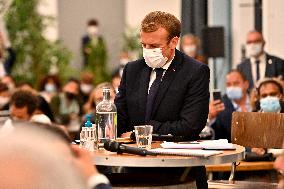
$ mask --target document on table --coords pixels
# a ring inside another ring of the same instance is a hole
[[[233,144],[232,143],[228,143],[228,140],[224,139],[219,139],[221,140],[207,140],[203,141],[185,142],[178,143],[172,142],[164,142],[161,144],[162,148],[169,149],[196,149],[215,150],[235,150],[235,148]]]
[[[170,155],[185,156],[202,157],[207,157],[215,155],[221,154],[224,152],[222,151],[212,150],[208,150],[190,149],[171,149],[159,148],[155,148],[157,149],[153,149],[147,150],[160,155]]]

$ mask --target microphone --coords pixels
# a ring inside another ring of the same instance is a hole
[[[151,155],[156,155],[156,154],[145,149],[143,149],[135,147],[128,146],[114,141],[106,141],[104,144],[104,148],[109,151],[113,152],[117,152],[119,154],[126,153],[138,155],[142,156]]]
[[[186,141],[186,138],[183,136],[175,136],[168,134],[170,135],[168,135],[152,134],[152,141],[160,141],[175,142],[179,142]],[[130,139],[134,141],[136,141],[135,133],[133,131],[130,136]]]

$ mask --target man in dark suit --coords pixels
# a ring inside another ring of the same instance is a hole
[[[215,139],[228,139],[228,141],[231,141],[231,124],[232,114],[234,111],[245,112],[250,112],[251,110],[250,102],[249,97],[247,91],[249,84],[243,73],[237,70],[232,70],[227,74],[226,79],[226,95],[222,98],[222,102],[220,101],[210,103],[209,110],[209,117],[211,121],[212,125],[211,125],[215,132]]]
[[[141,125],[148,124],[153,126],[153,133],[164,134],[170,134],[178,136],[183,136],[185,140],[193,140],[198,139],[199,134],[205,125],[208,114],[209,92],[209,68],[205,65],[189,57],[176,49],[180,37],[181,25],[179,20],[174,16],[164,12],[156,11],[149,14],[142,20],[140,37],[143,50],[143,59],[128,63],[125,67],[123,73],[122,80],[119,87],[119,92],[116,97],[115,102],[118,112],[118,133],[127,136],[125,133],[133,130],[135,125]]]
[[[257,31],[252,31],[248,33],[246,43],[246,48],[247,54],[249,58],[246,59],[237,66],[237,69],[243,72],[246,76],[249,81],[250,85],[249,89],[253,89],[255,82],[256,82],[260,79],[262,79],[265,77],[276,77],[281,76],[283,80],[284,78],[284,60],[281,59],[277,57],[267,54],[264,50],[264,48],[265,42],[261,33]]]

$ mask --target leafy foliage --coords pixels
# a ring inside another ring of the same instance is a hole
[[[39,0],[30,0],[26,1],[20,0],[14,0],[8,10],[5,16],[5,20],[12,44],[13,49],[16,51],[16,61],[11,74],[15,77],[16,81],[26,81],[36,85],[42,76],[49,73],[50,67],[56,65],[59,69],[59,76],[64,80],[75,72],[69,67],[69,62],[71,58],[71,53],[62,45],[60,41],[52,42],[44,38],[43,33],[47,26],[53,19],[49,17],[41,15],[37,12],[37,7]]]

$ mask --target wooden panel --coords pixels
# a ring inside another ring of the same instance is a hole
[[[249,112],[234,112],[232,116],[232,127],[231,131],[232,135],[232,143],[238,144],[247,147],[271,148],[282,148],[283,141],[284,135],[284,113],[271,113]]]
[[[240,164],[236,166],[236,171],[250,171],[267,170],[274,170],[273,164],[275,163],[273,162],[267,162],[263,161],[253,162],[244,162],[242,161],[238,163]],[[225,163],[227,164],[211,165],[206,165],[206,171],[209,172],[227,172],[231,171],[231,163]]]

